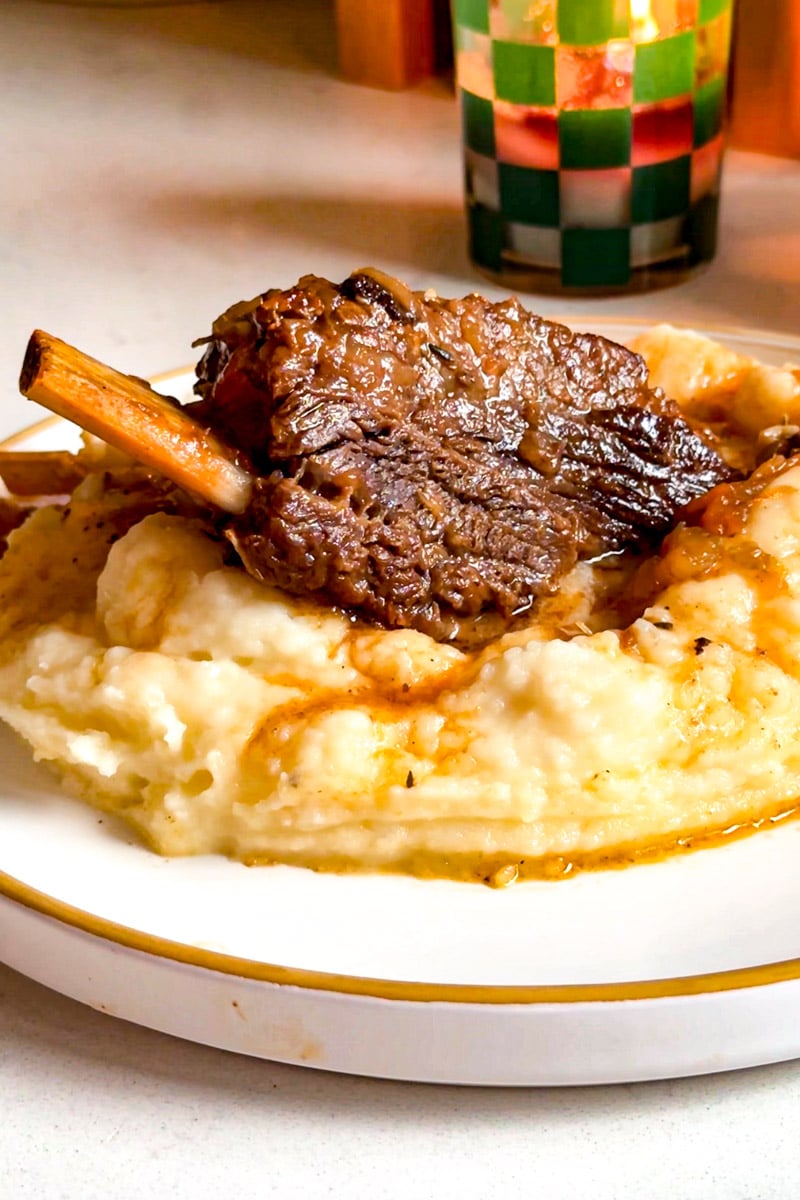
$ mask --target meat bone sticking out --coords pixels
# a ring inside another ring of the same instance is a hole
[[[148,467],[152,467],[205,502],[232,514],[244,511],[252,497],[253,477],[236,459],[236,455],[172,400],[154,391],[145,381],[118,372],[46,332],[36,329],[29,340],[19,381],[21,393],[108,442]]]
[[[182,410],[137,380],[121,376],[40,333],[40,348],[28,351],[21,390],[150,465],[231,516],[225,530],[249,573],[286,591],[338,605],[387,627],[413,627],[442,640],[465,637],[480,621],[494,635],[551,592],[577,561],[628,547],[653,544],[673,525],[682,506],[735,474],[660,391],[649,388],[644,361],[620,345],[532,316],[515,299],[494,304],[474,294],[455,301],[415,292],[380,272],[363,268],[338,285],[314,276],[232,308],[216,321],[198,372],[199,401]]]

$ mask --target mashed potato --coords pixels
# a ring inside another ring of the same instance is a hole
[[[0,567],[0,714],[86,801],[123,817],[159,852],[170,855],[221,853],[249,861],[297,863],[317,867],[388,869],[507,881],[518,875],[557,875],[576,867],[632,858],[793,810],[800,788],[800,465],[769,474],[734,505],[713,507],[698,528],[676,531],[630,586],[631,616],[600,612],[575,635],[542,621],[471,654],[435,642],[419,632],[377,630],[263,587],[223,560],[223,547],[197,518],[168,512],[141,513],[136,493],[113,477],[90,476],[65,508],[44,507],[14,533]],[[768,372],[700,338],[660,328],[637,346],[688,408],[706,393],[734,413],[742,388],[749,388],[770,425],[800,411],[800,385],[791,370]]]

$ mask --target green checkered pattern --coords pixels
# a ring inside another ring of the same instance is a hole
[[[695,20],[686,22],[686,4],[661,0],[654,7],[657,31],[632,14],[627,0],[480,0],[453,0],[457,68],[465,147],[469,228],[473,261],[494,272],[527,267],[560,272],[561,285],[568,288],[623,288],[636,268],[673,257],[696,263],[713,255],[725,101],[732,0],[695,0]]]

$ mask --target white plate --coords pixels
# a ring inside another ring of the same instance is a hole
[[[9,732],[0,735],[3,777],[0,811],[0,959],[42,983],[109,1013],[198,1042],[272,1059],[362,1074],[425,1081],[508,1085],[601,1083],[697,1074],[800,1057],[800,822],[788,822],[739,841],[629,870],[589,873],[558,883],[524,883],[499,892],[475,885],[384,876],[335,876],[286,867],[250,868],[218,858],[163,860],[136,843],[123,827],[68,798]],[[800,343],[763,334],[712,331],[735,347],[769,361],[800,360]],[[40,449],[69,445],[76,434],[66,423],[52,418],[13,442]],[[586,322],[620,341],[638,331],[634,322]],[[190,374],[169,376],[169,391],[188,394]]]

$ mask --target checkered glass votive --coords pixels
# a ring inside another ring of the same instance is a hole
[[[548,276],[563,289],[614,290],[641,285],[642,276],[676,264],[688,268],[714,256],[732,0],[453,0],[457,77],[462,113],[471,253],[476,264],[496,274]]]

